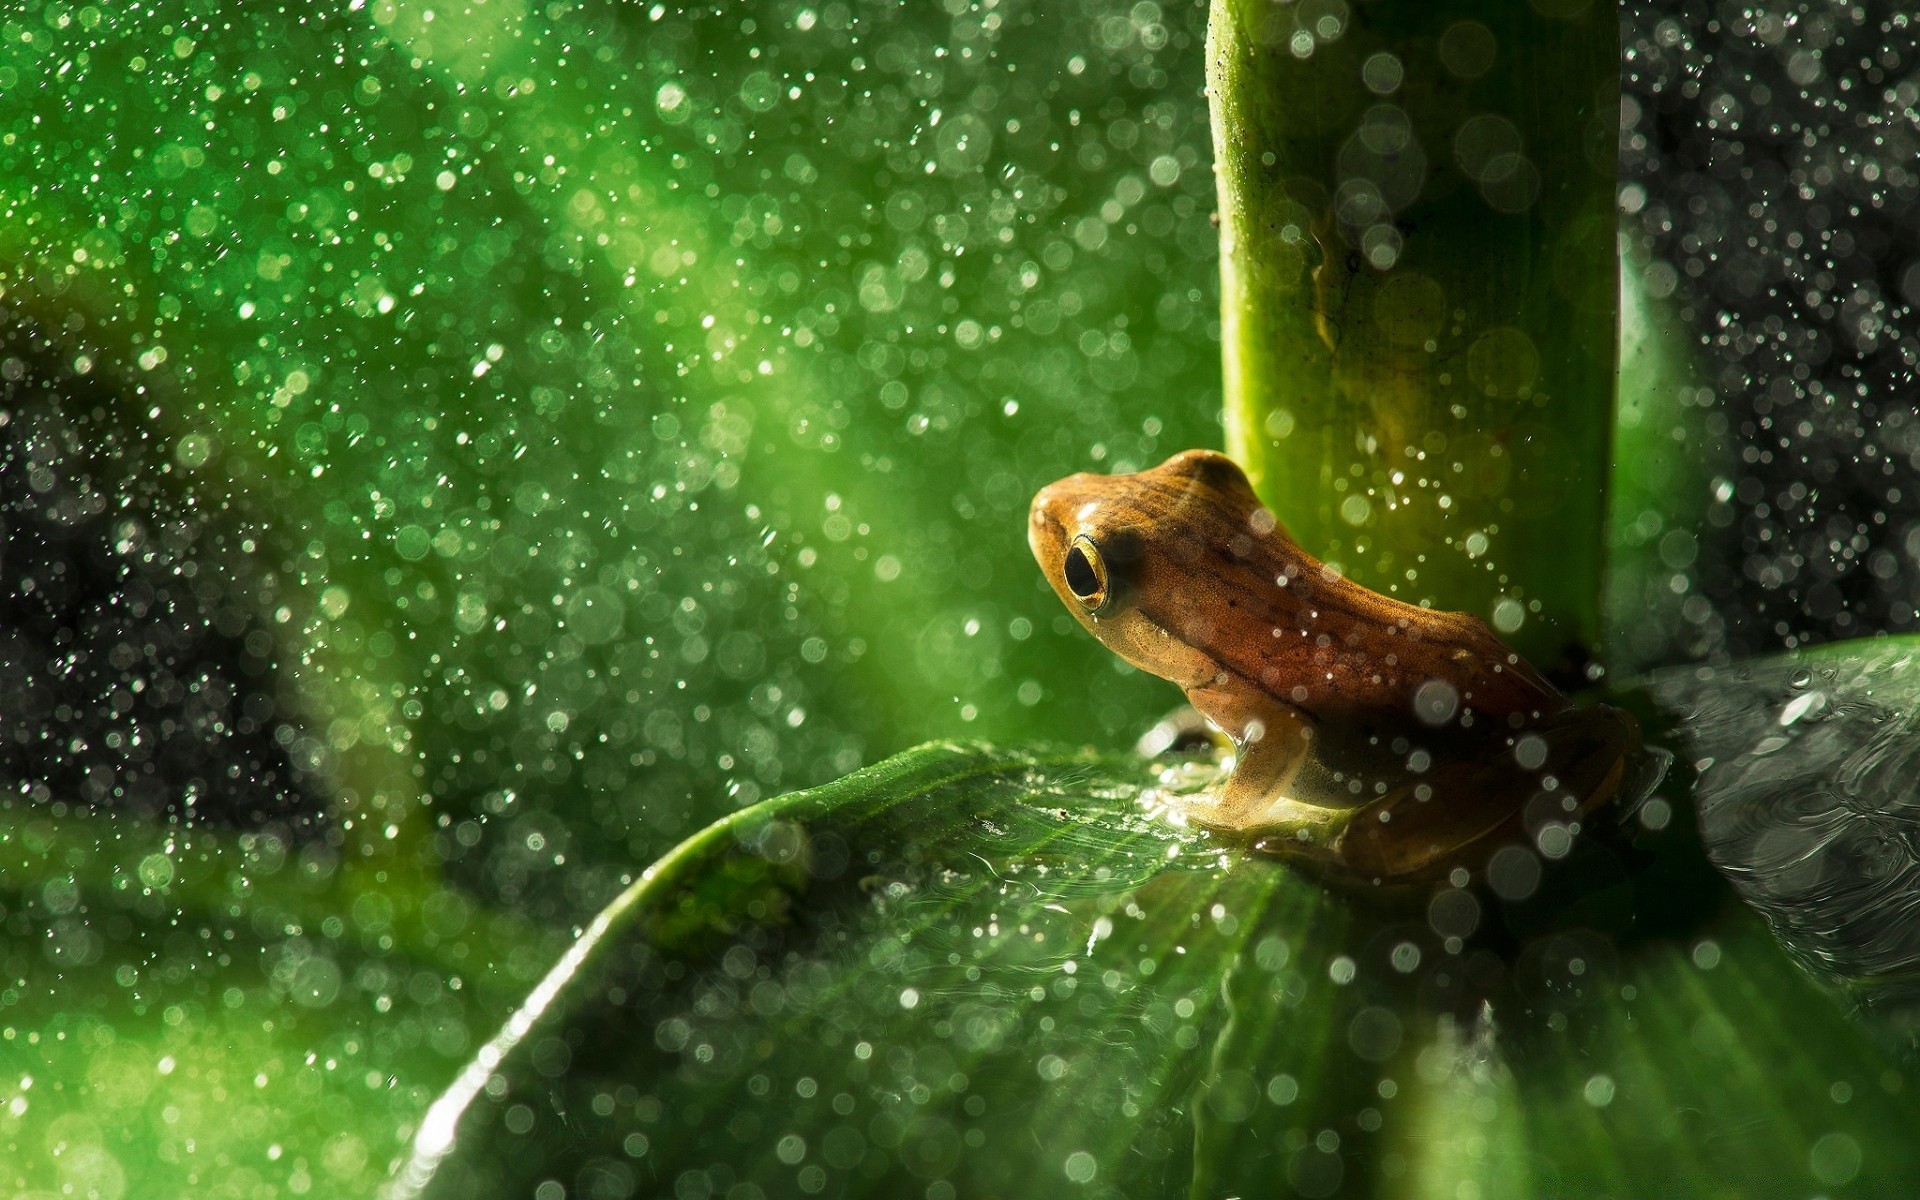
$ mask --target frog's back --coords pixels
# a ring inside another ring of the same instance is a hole
[[[1156,541],[1163,553],[1141,564],[1154,622],[1192,644],[1206,644],[1222,667],[1265,692],[1309,711],[1319,720],[1367,720],[1406,703],[1430,680],[1452,688],[1457,706],[1494,717],[1529,720],[1563,709],[1565,698],[1473,615],[1420,608],[1376,593],[1347,580],[1299,547],[1254,496],[1239,468],[1217,453],[1189,452],[1142,476],[1153,493],[1142,499],[1179,517],[1164,524],[1180,534]]]

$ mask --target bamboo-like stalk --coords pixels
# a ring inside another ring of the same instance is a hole
[[[1221,205],[1227,450],[1246,466],[1258,492],[1303,544],[1363,583],[1407,600],[1478,613],[1540,665],[1570,675],[1598,646],[1618,318],[1615,183],[1619,40],[1613,7],[1579,0],[1293,0],[1213,0],[1207,56]]]

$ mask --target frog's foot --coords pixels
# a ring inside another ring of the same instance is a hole
[[[1221,787],[1180,797],[1174,809],[1187,820],[1208,830],[1252,842],[1257,849],[1273,854],[1310,859],[1332,865],[1340,863],[1339,846],[1346,829],[1360,809],[1327,807],[1279,794],[1260,796],[1236,795],[1229,779]]]

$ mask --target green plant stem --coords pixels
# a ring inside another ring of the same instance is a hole
[[[1477,613],[1542,666],[1573,668],[1598,645],[1618,306],[1614,200],[1619,58],[1613,7],[1570,0],[1385,0],[1363,5],[1213,0],[1208,56],[1222,223],[1226,442],[1265,500],[1306,547],[1363,583],[1411,601]]]
[[[1633,256],[1623,263],[1619,404],[1615,433],[1616,465],[1611,477],[1606,655],[1607,668],[1620,678],[1662,664],[1706,657],[1714,636],[1715,622],[1696,591],[1693,569],[1702,552],[1712,553],[1716,532],[1734,521],[1729,480],[1736,474],[1724,416],[1715,410],[1716,396],[1696,355],[1696,339],[1672,300],[1648,294],[1643,259]]]

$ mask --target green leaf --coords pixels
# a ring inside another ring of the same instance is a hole
[[[526,1196],[551,1179],[572,1195],[1274,1195],[1512,1195],[1813,1189],[1920,1170],[1906,1078],[1730,893],[1666,797],[1547,868],[1539,887],[1394,893],[1326,887],[1285,863],[1216,842],[1159,816],[1150,789],[1195,786],[1207,765],[935,744],[826,787],[769,802],[718,823],[664,859],[601,917],[426,1118],[401,1195]]]

